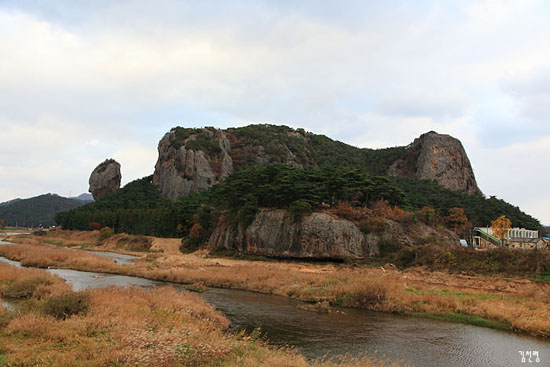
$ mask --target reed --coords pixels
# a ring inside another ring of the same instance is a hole
[[[11,259],[21,260],[23,264],[42,267],[56,267],[130,275],[157,280],[216,287],[241,289],[290,297],[317,304],[329,304],[333,306],[354,307],[387,312],[410,314],[424,314],[453,321],[506,329],[550,338],[550,285],[546,283],[536,283],[526,279],[513,279],[494,276],[474,276],[431,271],[416,267],[403,272],[393,268],[373,268],[331,264],[314,264],[283,262],[259,262],[240,260],[206,258],[197,254],[165,255],[145,256],[133,266],[121,266],[94,255],[56,247],[37,242],[33,244],[25,244],[10,246],[0,246],[0,254]]]

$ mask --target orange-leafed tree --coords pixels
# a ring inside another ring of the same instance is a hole
[[[500,239],[502,244],[504,243],[504,239],[511,228],[511,221],[505,215],[501,215],[501,216],[491,222],[491,228],[494,236]]]
[[[464,209],[459,207],[449,209],[447,216],[443,218],[448,227],[452,229],[455,233],[459,234],[463,232],[468,222],[468,219],[464,212]]]

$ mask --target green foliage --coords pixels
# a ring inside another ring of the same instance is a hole
[[[301,200],[292,201],[294,202],[290,203],[289,208],[288,208],[290,212],[296,215],[299,215],[308,214],[312,212],[312,207],[310,203],[304,200],[299,199]]]
[[[57,296],[53,296],[45,301],[43,305],[43,312],[48,315],[52,316],[59,319],[65,319],[73,315],[84,314],[88,312],[90,304],[89,296],[83,292],[68,292]]]
[[[56,222],[65,229],[89,230],[89,224],[95,222],[103,227],[108,226],[116,233],[142,234],[169,237],[175,235],[175,229],[178,223],[176,213],[180,210],[184,213],[186,208],[182,208],[169,200],[162,197],[152,183],[152,175],[129,183],[125,187],[98,201],[67,212],[61,212],[56,215]],[[191,217],[195,210],[191,208],[192,213],[187,215]]]
[[[197,150],[201,150],[207,152],[211,157],[217,155],[221,153],[221,149],[217,140],[212,137],[206,132],[201,132],[195,136],[195,139],[190,140],[186,145],[186,149]]]
[[[171,145],[176,149],[177,149],[183,145],[184,141],[190,137],[191,135],[200,133],[202,129],[191,128],[187,128],[179,127],[179,126],[174,128],[170,131],[175,132],[173,140],[171,141]]]
[[[541,228],[540,222],[536,219],[520,210],[519,208],[493,196],[487,199],[481,194],[470,195],[464,192],[458,191],[454,191],[444,188],[434,181],[420,180],[392,177],[390,180],[393,184],[404,192],[408,203],[404,208],[411,210],[421,210],[426,206],[433,207],[441,218],[448,213],[451,208],[463,208],[466,215],[475,226],[487,226],[495,219],[502,215],[504,215],[511,220],[513,227],[521,227],[536,230]]]
[[[329,167],[318,168],[314,167],[299,168],[278,164],[264,166],[254,166],[242,169],[227,178],[225,182],[212,188],[212,197],[215,203],[231,210],[239,209],[246,205],[254,205],[258,207],[277,208],[289,208],[290,204],[296,201],[300,201],[302,205],[309,204],[313,209],[323,204],[333,205],[338,202],[355,202],[359,205],[367,205],[372,202],[382,199],[388,200],[392,205],[402,205],[406,203],[403,193],[386,178],[378,176],[371,176],[357,169]]]
[[[82,201],[66,198],[53,194],[46,194],[31,198],[20,200],[15,200],[0,206],[0,216],[4,219],[7,226],[35,227],[41,225],[48,227],[54,224],[54,218],[57,212],[74,209],[84,204]]]

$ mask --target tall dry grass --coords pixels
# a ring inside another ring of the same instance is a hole
[[[450,320],[515,330],[539,336],[550,337],[550,285],[521,280],[454,275],[440,272],[426,272],[414,270],[403,272],[393,269],[372,269],[361,267],[326,265],[298,264],[279,262],[226,261],[219,264],[195,258],[193,262],[165,263],[160,255],[132,266],[120,266],[99,257],[81,252],[42,245],[17,245],[13,246],[0,246],[0,254],[12,259],[21,260],[24,264],[44,267],[49,266],[132,275],[157,280],[184,283],[201,283],[208,286],[249,290],[295,298],[308,302],[338,306],[354,307],[387,312],[436,315]],[[194,255],[180,255],[184,259]]]
[[[40,298],[34,295],[22,301],[29,304],[15,312],[0,308],[0,344],[2,348],[2,362],[6,365],[29,366],[135,366],[158,367],[193,366],[238,366],[242,367],[269,366],[309,366],[304,357],[292,350],[270,347],[253,335],[227,333],[229,322],[221,313],[206,303],[197,295],[176,290],[168,285],[151,290],[134,287],[119,288],[115,287],[96,289],[76,293],[86,296],[90,304],[87,312],[59,318],[49,315],[42,306],[55,297],[71,294],[68,286],[60,279],[41,270],[31,269],[17,269],[5,264],[0,264],[0,284],[3,290],[7,285],[26,280],[39,278],[48,280],[46,287],[51,287],[47,295]],[[315,362],[313,366],[338,366],[391,367],[397,365],[369,357],[353,358],[348,356],[342,358],[340,362],[333,358],[323,359]]]

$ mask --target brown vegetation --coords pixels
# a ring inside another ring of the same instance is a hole
[[[219,366],[309,366],[304,357],[291,350],[270,347],[256,338],[255,334],[240,333],[235,335],[225,332],[229,324],[228,320],[197,296],[168,286],[148,290],[137,288],[117,288],[113,287],[73,293],[62,280],[43,271],[34,269],[19,269],[0,263],[0,291],[9,288],[11,284],[24,282],[33,279],[43,279],[40,285],[45,287],[39,296],[35,291],[13,311],[0,307],[0,342],[2,346],[0,361],[3,365],[34,366],[148,366]],[[366,356],[361,358],[346,357],[325,359],[314,362],[314,366],[340,366],[389,367],[398,365]],[[68,308],[76,312],[58,312]]]
[[[538,283],[525,279],[511,279],[500,276],[487,277],[471,275],[451,274],[447,272],[431,272],[416,267],[402,272],[394,267],[374,268],[342,264],[312,264],[281,262],[262,262],[206,257],[204,253],[172,255],[151,254],[141,259],[134,266],[119,266],[105,259],[72,250],[56,248],[46,245],[0,246],[0,254],[33,266],[49,266],[132,275],[151,279],[219,287],[242,289],[285,296],[323,305],[326,301],[332,306],[355,307],[388,312],[437,315],[442,318],[479,325],[511,329],[550,338],[550,284]]]

